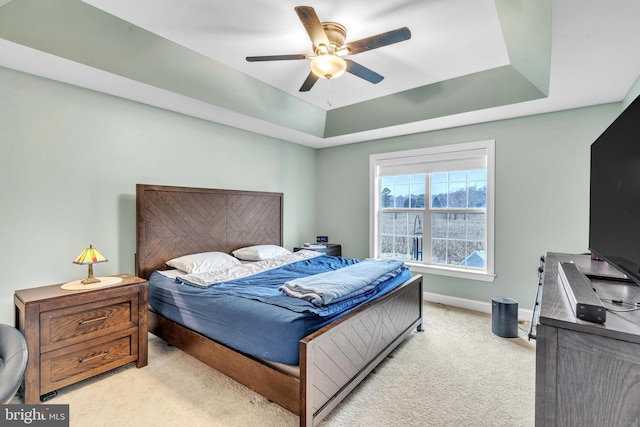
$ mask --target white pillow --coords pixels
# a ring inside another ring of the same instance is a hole
[[[249,261],[256,261],[270,259],[290,254],[292,252],[283,247],[275,245],[256,245],[238,249],[232,252],[234,256],[242,260]]]
[[[168,266],[184,271],[190,274],[217,270],[234,266],[240,264],[239,260],[223,252],[204,252],[206,253],[191,254],[176,258],[166,262]]]

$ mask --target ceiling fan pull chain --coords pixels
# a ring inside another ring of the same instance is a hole
[[[330,109],[332,106],[331,97],[332,99],[332,79],[328,79],[327,81],[328,87],[328,91],[327,104]]]

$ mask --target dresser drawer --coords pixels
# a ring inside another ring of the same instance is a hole
[[[50,351],[79,342],[137,326],[138,320],[138,293],[119,297],[41,313],[40,318],[40,330],[41,352]]]
[[[40,387],[41,393],[46,393],[128,363],[137,359],[138,354],[137,350],[138,334],[137,328],[100,338],[87,343],[78,344],[47,353],[41,355],[41,382]]]

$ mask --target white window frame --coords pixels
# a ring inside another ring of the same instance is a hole
[[[387,175],[391,174],[395,175],[452,170],[451,163],[455,164],[455,170],[467,170],[476,168],[475,162],[479,155],[486,155],[487,185],[485,269],[473,269],[448,265],[432,264],[410,260],[404,261],[414,272],[441,275],[482,281],[493,282],[495,278],[494,265],[495,167],[495,139],[474,142],[462,143],[411,150],[376,154],[370,155],[370,256],[374,258],[379,256],[380,248],[379,233],[380,227],[378,210],[380,206],[380,176],[382,170]],[[431,239],[425,230],[424,242]],[[429,197],[425,193],[425,204],[429,203]],[[430,243],[423,248],[430,247]],[[431,192],[429,187],[426,192]]]

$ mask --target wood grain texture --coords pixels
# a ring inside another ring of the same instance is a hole
[[[604,338],[602,342],[595,345],[589,342],[589,337],[582,333],[570,332],[575,339],[573,343],[585,345],[566,347],[560,346],[558,350],[558,378],[562,379],[557,384],[557,425],[606,426],[632,426],[640,424],[640,363],[638,363],[638,345]],[[636,355],[634,362],[628,357],[617,357],[620,355]],[[600,347],[603,343],[609,351],[602,352]]]
[[[165,262],[173,258],[188,254],[211,251],[230,253],[234,250],[242,247],[259,244],[273,244],[282,245],[282,223],[283,197],[282,193],[257,192],[179,187],[158,186],[138,184],[136,190],[137,216],[136,224],[137,238],[136,269],[138,276],[146,278],[155,270],[165,270]]]
[[[300,408],[299,392],[300,384],[299,378],[283,373],[249,356],[237,352],[213,340],[207,338],[150,310],[149,315],[149,331],[164,340],[217,370],[260,394],[295,414],[299,414]]]
[[[123,365],[136,360],[138,355],[138,331],[136,327],[107,336],[42,354],[41,359],[40,392],[42,394],[58,389]]]
[[[65,345],[86,340],[87,336],[91,337],[137,326],[138,320],[138,302],[137,293],[132,295],[118,298],[106,306],[97,302],[49,312],[41,313],[41,346],[43,351],[49,351]]]
[[[555,362],[557,359],[557,336],[558,332],[557,328],[551,327],[544,325],[538,325],[536,331],[536,367],[535,420],[536,426],[555,426],[557,421],[557,396],[556,389],[557,365]]]
[[[305,391],[307,402],[306,416],[315,421],[323,418],[358,384],[413,330],[422,324],[422,304],[415,303],[422,300],[422,277],[418,275],[384,298],[362,307],[360,311],[340,319],[329,327],[320,330],[301,341],[303,348],[301,355],[305,356]]]
[[[25,336],[30,353],[24,379],[24,399],[26,404],[38,404],[41,396],[46,393],[134,361],[139,369],[148,363],[147,334],[147,282],[137,277],[124,275],[121,284],[86,290],[70,291],[62,289],[60,284],[28,289],[17,290],[14,295],[16,326]]]
[[[640,331],[640,313],[636,311],[621,311],[609,313],[605,324],[584,321],[576,318],[558,277],[558,263],[573,261],[584,271],[601,268],[600,261],[591,261],[588,256],[549,253],[546,258],[539,320],[536,337],[536,399],[535,426],[640,426]],[[599,296],[605,300],[615,299],[637,301],[638,289],[635,285],[591,279],[591,284]],[[614,309],[621,309],[616,305]]]

